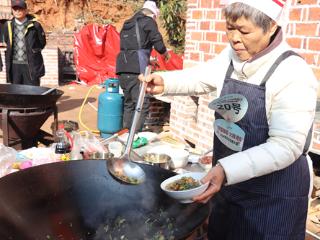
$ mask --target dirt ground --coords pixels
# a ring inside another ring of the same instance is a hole
[[[57,102],[58,112],[58,120],[69,120],[78,122],[80,130],[87,130],[86,128],[93,130],[97,130],[97,116],[98,100],[99,94],[106,89],[99,89],[94,87],[91,89],[90,87],[81,85],[65,85],[57,88],[65,92]],[[41,129],[49,133],[52,133],[51,129],[51,125],[53,122],[53,116],[50,116],[44,124]],[[87,100],[84,104],[82,109],[81,106],[87,96]],[[80,125],[79,116],[81,121],[84,125]],[[91,90],[89,94],[90,88]]]
[[[103,24],[111,23],[117,27],[117,29],[121,28],[123,21],[127,18],[142,5],[143,1],[108,0],[36,0],[28,0],[28,7],[30,12],[36,15],[44,27],[46,31],[74,30],[80,23],[91,23],[93,22]]]

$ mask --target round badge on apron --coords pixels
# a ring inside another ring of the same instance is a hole
[[[221,142],[230,149],[234,151],[240,151],[242,150],[244,141],[245,133],[241,128],[234,123],[226,121],[223,119],[216,119],[214,125],[214,130],[216,135]]]
[[[226,121],[234,122],[238,122],[239,121],[243,118],[246,113],[248,109],[248,102],[245,96],[238,94],[228,94],[214,100],[210,103],[209,104],[209,108],[214,110],[220,114]]]

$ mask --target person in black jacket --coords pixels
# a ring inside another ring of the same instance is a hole
[[[11,0],[12,12],[14,17],[11,21],[7,21],[5,25],[4,38],[7,46],[6,57],[6,63],[7,81],[8,83],[38,86],[40,85],[40,78],[45,75],[45,70],[42,53],[41,52],[46,44],[46,39],[44,31],[40,23],[31,15],[27,14],[27,6],[25,0]]]
[[[138,99],[140,83],[138,79],[139,74],[144,72],[146,67],[150,62],[150,56],[153,46],[156,51],[163,55],[168,60],[170,56],[164,43],[155,20],[159,14],[159,10],[154,1],[146,1],[141,10],[134,14],[134,16],[125,21],[120,33],[120,52],[117,57],[116,68],[116,73],[118,76],[124,95],[124,105],[123,128],[131,128],[132,120],[134,112]],[[137,131],[141,131],[143,127],[145,119],[148,113],[149,103],[149,99],[146,98],[141,111],[141,117],[137,127]]]

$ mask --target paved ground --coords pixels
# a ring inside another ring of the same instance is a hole
[[[80,124],[79,117],[79,113],[81,118],[84,125],[90,129],[97,129],[97,115],[98,101],[98,97],[101,92],[105,91],[105,89],[98,89],[94,87],[90,87],[81,85],[65,85],[57,88],[65,92],[64,93],[57,103],[58,109],[58,120],[70,120],[75,121],[79,123],[80,130],[86,130],[84,126]],[[51,116],[45,123],[41,129],[51,133],[51,125],[53,121],[53,116]],[[88,93],[87,100],[82,110],[81,111],[81,106]]]

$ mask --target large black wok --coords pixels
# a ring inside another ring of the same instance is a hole
[[[119,182],[108,174],[105,160],[80,160],[78,161],[62,162],[38,166],[8,175],[0,179],[0,239],[28,240],[45,239],[67,240],[94,239],[108,240],[123,239],[133,240],[140,239],[183,239],[190,235],[205,220],[209,213],[209,205],[195,204],[182,204],[168,197],[160,188],[160,183],[175,173],[154,166],[139,164],[145,171],[147,176],[146,181],[139,185],[129,185]]]
[[[25,149],[36,146],[39,141],[47,145],[53,142],[53,136],[50,134],[45,132],[40,129],[47,119],[53,114],[54,116],[54,125],[56,130],[58,122],[58,113],[56,103],[63,93],[61,90],[54,89],[43,87],[14,84],[0,84],[0,112],[1,116],[0,127],[3,132],[3,143],[7,146],[13,147],[18,150]]]
[[[63,91],[57,89],[45,95],[41,95],[51,88],[44,87],[32,86],[16,84],[0,84],[0,108],[38,108],[51,106],[56,104],[57,100],[60,98],[63,93]]]

